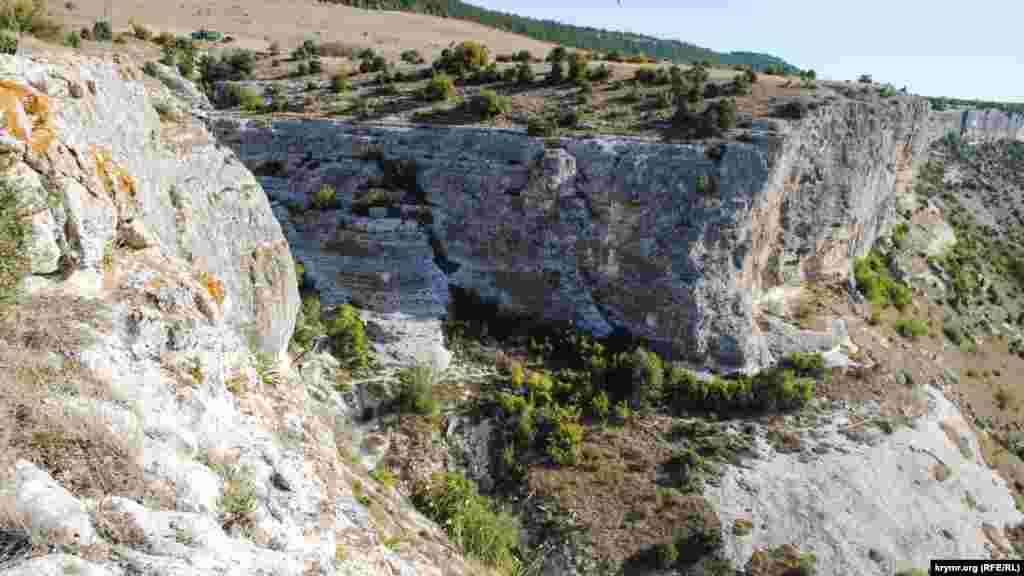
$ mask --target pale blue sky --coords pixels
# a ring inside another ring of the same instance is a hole
[[[846,80],[868,72],[877,81],[888,82],[917,94],[1024,102],[1024,0],[925,1],[921,0],[636,0],[609,0],[468,0],[474,4],[493,9],[584,26],[624,30],[666,38],[673,38],[721,51],[748,50],[775,54],[801,68],[815,69],[822,78]]]

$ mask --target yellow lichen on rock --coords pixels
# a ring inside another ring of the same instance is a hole
[[[118,191],[114,184],[119,185],[120,189],[126,191],[131,198],[135,198],[137,186],[135,179],[127,171],[114,161],[110,152],[95,146],[90,146],[89,154],[94,158],[97,175],[101,180],[107,193],[115,197]]]
[[[2,112],[6,130],[19,140],[27,142],[34,153],[41,154],[46,152],[55,135],[50,120],[48,96],[38,93],[31,87],[9,80],[0,80],[0,108]]]

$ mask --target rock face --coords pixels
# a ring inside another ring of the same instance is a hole
[[[71,433],[90,434],[84,442],[56,442],[63,446],[118,445],[116,462],[94,459],[88,451],[71,467],[56,466],[33,444],[3,440],[0,503],[5,511],[14,511],[52,553],[3,567],[2,574],[186,575],[487,574],[458,556],[441,529],[408,506],[394,489],[371,481],[364,467],[337,456],[359,441],[342,414],[345,401],[336,389],[337,366],[321,365],[323,389],[312,390],[283,362],[299,305],[294,260],[260,185],[229,149],[218,145],[195,116],[160,117],[153,103],[165,102],[188,110],[176,94],[129,62],[112,63],[75,56],[39,56],[33,59],[0,55],[0,174],[27,215],[26,276],[17,302],[0,316],[0,415],[35,441],[32,414],[51,414],[53,425],[40,437],[61,440]],[[41,389],[40,398],[18,405],[18,389]],[[74,415],[97,425],[79,430],[63,423]],[[119,473],[138,483],[99,481]],[[60,366],[69,377],[44,380]],[[89,470],[87,479],[76,478],[76,468]],[[402,539],[400,551],[383,543]],[[119,544],[115,557],[102,550]]]
[[[9,154],[24,155],[29,148],[41,156],[39,170],[67,201],[69,226],[65,227],[61,216],[41,226],[35,246],[40,256],[36,270],[42,273],[54,272],[54,246],[64,254],[74,253],[81,269],[96,271],[100,265],[107,245],[117,239],[118,231],[144,226],[165,254],[185,260],[224,284],[224,315],[236,330],[248,334],[259,350],[276,356],[283,352],[291,335],[299,302],[291,256],[278,224],[262,196],[259,184],[229,149],[219,146],[197,122],[162,123],[152,101],[175,99],[169,90],[153,81],[154,97],[148,97],[140,70],[127,65],[78,67],[65,77],[57,61],[51,64],[6,56],[0,59],[0,79],[8,97],[48,103],[52,97],[61,103],[50,107],[43,128],[30,126],[31,136],[19,138],[17,128],[8,131],[5,147]],[[42,151],[44,134],[59,135],[59,143]],[[8,102],[9,113],[18,114],[16,101]],[[79,178],[79,172],[92,167],[90,175]]]
[[[883,104],[841,100],[811,111],[800,123],[757,123],[744,142],[674,145],[610,138],[549,142],[506,131],[426,128],[357,128],[324,120],[280,120],[268,125],[224,117],[213,122],[214,130],[254,171],[268,179],[268,194],[292,210],[279,209],[290,245],[331,304],[352,300],[378,311],[398,310],[428,318],[447,301],[446,283],[471,290],[512,310],[572,322],[601,336],[620,326],[649,339],[653,347],[675,358],[733,369],[750,369],[770,363],[772,357],[754,320],[758,295],[773,285],[849,273],[851,259],[867,252],[894,207],[894,191],[909,185],[913,166],[933,131],[923,99],[899,98]],[[339,201],[332,209],[303,211],[324,183],[335,187]],[[372,196],[386,210],[361,210]]]

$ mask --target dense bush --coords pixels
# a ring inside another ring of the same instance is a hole
[[[892,278],[886,262],[878,251],[873,250],[865,257],[854,262],[854,276],[858,289],[869,302],[883,307],[891,305],[901,310],[911,303],[912,293],[908,286]]]
[[[735,127],[737,119],[737,106],[735,100],[731,98],[727,98],[717,103],[718,121],[719,127],[723,130],[728,130]]]
[[[524,63],[530,63],[533,59],[532,55],[529,50],[524,49],[518,52],[513,56],[513,60]]]
[[[898,334],[909,339],[916,339],[929,333],[928,325],[922,321],[915,318],[909,319],[901,319],[896,322],[895,328]]]
[[[113,38],[112,28],[110,22],[105,20],[97,20],[94,24],[92,30],[92,37],[97,41],[111,41]]]
[[[17,53],[18,45],[18,37],[13,33],[3,29],[0,33],[0,54],[9,54],[13,55]]]
[[[399,384],[399,390],[396,400],[399,410],[404,413],[411,413],[425,415],[434,414],[438,408],[438,403],[434,396],[434,388],[435,374],[430,366],[421,364],[404,369],[398,374]]]
[[[364,324],[355,308],[348,304],[344,304],[338,309],[334,317],[325,324],[326,333],[329,338],[335,356],[341,361],[350,367],[359,368],[367,366],[369,358]]]
[[[532,84],[535,79],[535,74],[531,64],[524,62],[522,62],[516,66],[516,79],[517,83],[523,85]]]
[[[254,87],[247,86],[243,86],[236,84],[228,84],[223,87],[223,92],[220,101],[221,106],[228,108],[240,107],[245,110],[255,111],[260,109],[264,104],[264,100]]]
[[[419,486],[412,496],[412,502],[420,511],[443,527],[451,539],[458,544],[466,554],[508,573],[516,573],[519,564],[513,552],[519,543],[519,524],[515,518],[503,511],[493,509],[488,500],[479,494],[475,484],[460,474],[449,472],[434,479],[433,486]]]
[[[464,41],[453,48],[445,49],[433,65],[435,70],[448,73],[456,76],[471,73],[484,68],[488,65],[490,58],[489,50],[483,45],[474,41]]]
[[[556,135],[558,129],[557,124],[551,116],[546,114],[539,114],[528,118],[527,131],[528,135],[536,137],[550,137]]]
[[[401,53],[400,57],[402,61],[412,65],[422,64],[424,60],[420,53],[414,49],[406,50]]]
[[[387,61],[383,56],[375,55],[371,57],[362,59],[359,69],[361,73],[367,73],[378,72],[386,70],[388,65]]]
[[[600,83],[608,81],[611,77],[611,69],[607,65],[602,63],[598,66],[589,70],[588,75],[589,80],[596,83]]]
[[[584,52],[574,51],[568,55],[568,80],[577,82],[587,78],[588,72],[588,57]]]
[[[765,67],[764,73],[769,75],[780,76],[785,75],[785,69],[783,65],[773,63]]]
[[[67,33],[65,40],[65,44],[70,47],[75,48],[79,48],[81,43],[81,39],[80,35],[72,31]]]
[[[469,104],[473,113],[484,119],[490,119],[509,112],[511,107],[510,101],[508,97],[499,95],[493,90],[485,89],[470,99]]]
[[[331,76],[330,84],[332,92],[341,93],[350,90],[351,86],[346,76],[340,73],[336,73]]]
[[[434,75],[428,84],[423,88],[423,97],[428,100],[433,101],[444,101],[449,99],[454,96],[455,92],[454,84],[451,78],[445,73],[440,73]]]
[[[314,195],[312,201],[313,208],[319,210],[325,210],[335,208],[338,202],[336,188],[328,184],[323,184],[319,190]]]

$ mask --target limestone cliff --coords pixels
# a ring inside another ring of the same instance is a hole
[[[32,59],[0,55],[0,156],[4,191],[15,190],[16,210],[28,225],[22,253],[27,270],[17,302],[0,313],[0,419],[0,520],[4,529],[21,528],[39,556],[0,566],[4,575],[83,573],[98,575],[151,574],[307,575],[312,574],[483,574],[455,552],[442,531],[413,510],[392,487],[371,480],[358,461],[361,436],[344,417],[345,403],[334,382],[338,362],[316,355],[296,374],[284,362],[299,303],[293,258],[259,183],[230,150],[217,144],[194,115],[179,82],[145,77],[135,63],[41,54]],[[5,260],[4,272],[17,268]]]
[[[836,94],[826,103],[809,111],[801,121],[756,121],[738,142],[671,144],[599,137],[585,140],[544,141],[519,133],[489,130],[425,128],[357,128],[324,120],[278,120],[262,123],[223,117],[214,121],[215,132],[260,176],[278,209],[290,245],[331,304],[354,300],[372,311],[403,310],[422,318],[437,313],[448,299],[447,284],[468,289],[517,311],[559,320],[569,320],[602,336],[620,326],[649,339],[654,347],[677,358],[726,368],[756,368],[772,361],[755,319],[759,294],[776,284],[849,273],[852,258],[865,254],[893,209],[894,192],[909,183],[912,169],[934,129],[923,98],[859,99]],[[324,210],[309,210],[311,196],[326,183],[337,189],[339,203]],[[358,216],[352,210],[372,201],[379,206]]]

